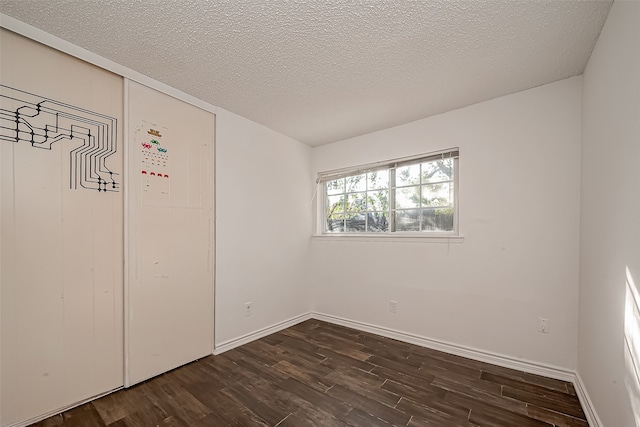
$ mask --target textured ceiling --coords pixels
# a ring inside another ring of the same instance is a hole
[[[209,1],[199,0],[0,0],[1,12],[220,107],[246,117],[310,145],[324,144],[396,125],[582,73],[610,8],[611,1],[464,0],[430,1],[378,0],[304,0],[300,1],[226,0]]]

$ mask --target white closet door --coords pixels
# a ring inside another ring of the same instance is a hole
[[[129,170],[128,191],[128,269],[126,334],[127,346],[127,369],[126,384],[131,385],[212,353],[213,341],[213,180],[214,115],[137,83],[129,82],[128,87]]]
[[[1,68],[0,105],[0,157],[1,347],[1,400],[0,425],[19,423],[122,386],[124,379],[123,354],[123,149],[122,145],[123,81],[120,77],[3,29],[0,33]]]

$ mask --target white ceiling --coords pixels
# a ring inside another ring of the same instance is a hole
[[[0,0],[1,12],[220,107],[253,120],[310,145],[319,145],[378,130],[583,73],[612,1],[467,0],[425,1],[385,0],[301,0],[279,1],[253,0],[74,0]]]

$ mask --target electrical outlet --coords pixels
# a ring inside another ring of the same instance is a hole
[[[394,314],[396,314],[398,309],[398,303],[395,301],[391,300],[389,304],[389,311]]]
[[[549,333],[550,331],[550,323],[549,319],[545,318],[539,318],[538,321],[538,332],[543,333]]]
[[[245,316],[250,316],[252,313],[252,302],[249,302],[245,303]]]

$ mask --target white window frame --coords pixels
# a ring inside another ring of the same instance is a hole
[[[451,241],[462,240],[459,227],[459,148],[455,148],[368,164],[318,173],[317,180],[318,192],[317,229],[314,237],[341,240],[379,239],[383,240],[394,239],[412,239],[442,241]],[[390,223],[388,232],[363,232],[359,231],[327,232],[326,227],[327,222],[326,213],[327,205],[326,182],[351,176],[379,170],[389,170],[404,166],[446,158],[453,158],[454,164],[454,170],[453,183],[454,187],[453,204],[453,231],[391,231],[391,224],[395,209],[391,202],[395,197],[392,193],[396,188],[390,176],[389,183],[389,205],[388,218]]]

